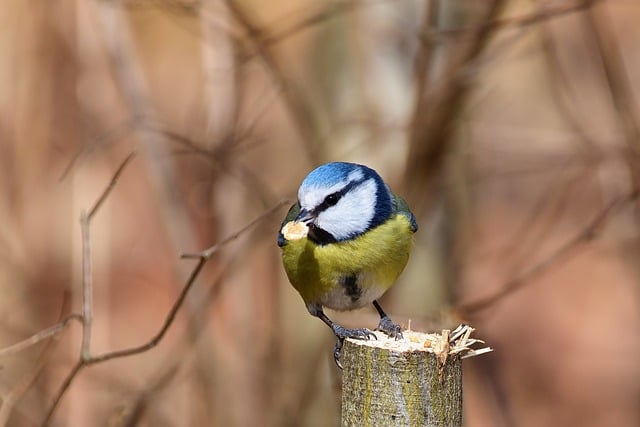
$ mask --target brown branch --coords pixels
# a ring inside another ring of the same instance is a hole
[[[639,193],[634,191],[629,194],[618,198],[609,204],[602,210],[579,232],[572,238],[559,247],[551,256],[527,270],[520,276],[507,282],[501,289],[494,294],[469,303],[458,305],[457,310],[463,318],[471,314],[488,308],[500,300],[521,288],[535,278],[547,271],[552,267],[568,260],[570,256],[576,253],[576,249],[594,240],[612,215],[628,203],[636,199]]]
[[[203,257],[199,260],[182,289],[178,297],[171,308],[159,330],[149,341],[144,344],[121,350],[117,350],[92,357],[86,361],[86,365],[101,363],[112,359],[130,356],[144,352],[156,346],[161,341],[172,324],[179,310],[183,304],[189,292],[205,264],[208,259]]]
[[[522,27],[531,26],[548,20],[583,11],[603,0],[584,0],[573,4],[565,4],[528,14],[507,18],[495,19],[473,27],[450,29],[434,30],[421,33],[423,42],[429,39],[447,39],[458,36],[474,36],[481,31],[514,27]],[[321,24],[341,13],[348,13],[359,7],[370,5],[371,1],[364,2],[360,1],[344,1],[332,3],[326,10],[322,10],[297,22],[282,30],[264,33],[263,42],[265,46],[272,46],[284,41],[300,32]],[[259,54],[259,51],[246,54],[245,60]],[[429,7],[435,10],[439,6],[437,2],[430,2]]]
[[[118,358],[127,357],[145,352],[156,346],[163,338],[173,323],[178,312],[183,305],[189,292],[204,266],[221,247],[238,238],[239,236],[290,201],[286,200],[280,202],[227,238],[215,245],[197,254],[183,254],[181,258],[197,258],[198,262],[191,272],[178,297],[167,314],[165,319],[158,332],[148,341],[140,345],[121,350],[117,350],[94,356],[89,353],[84,353],[85,347],[79,360],[69,373],[56,393],[52,404],[42,425],[47,425],[50,421],[61,400],[77,375],[85,367]]]
[[[307,17],[285,29],[265,36],[264,39],[265,43],[271,45],[276,44],[298,33],[323,23],[327,20],[333,18],[336,14],[349,12],[362,5],[363,2],[348,0],[350,1],[335,2],[328,5],[326,9]]]
[[[407,198],[418,214],[425,212],[433,202],[428,195],[433,194],[442,160],[450,145],[457,118],[471,90],[471,86],[468,81],[468,66],[476,61],[488,47],[498,27],[492,26],[481,27],[474,32],[475,36],[469,43],[461,44],[451,51],[441,74],[448,79],[430,94],[418,93],[414,104],[409,132],[409,145],[404,180]],[[481,22],[493,22],[506,5],[506,0],[492,0],[487,5]],[[422,30],[423,35],[429,32],[428,28]],[[416,64],[416,71],[420,71],[420,64]],[[418,80],[422,77],[415,75]],[[420,55],[416,60],[420,60]]]
[[[45,342],[34,366],[22,376],[21,380],[15,385],[9,393],[5,394],[1,397],[0,414],[0,426],[6,426],[14,411],[16,403],[21,399],[24,394],[34,383],[41,374],[44,367],[51,356],[50,350],[54,343],[50,340]],[[69,292],[65,291],[59,317],[60,321],[56,324],[42,331],[23,341],[3,350],[3,355],[8,355],[23,350],[28,347],[43,341],[61,332],[70,321],[75,318],[81,321],[79,314],[72,314],[63,318],[64,314],[68,312],[69,308]]]
[[[93,206],[88,212],[82,211],[80,220],[82,241],[82,315],[74,315],[82,321],[82,342],[79,359],[75,366],[68,375],[57,393],[55,394],[53,403],[42,424],[47,425],[52,415],[63,396],[80,369],[86,365],[87,361],[91,360],[90,350],[92,326],[92,297],[91,274],[90,229],[90,224],[92,219],[111,193],[125,169],[135,156],[136,152],[132,151],[121,163],[112,176],[108,184],[97,199]]]
[[[77,375],[80,371],[85,365],[86,361],[81,358],[76,362],[74,366],[65,378],[63,382],[58,390],[55,394],[52,404],[47,413],[42,423],[42,426],[47,426],[51,420],[51,416],[52,417],[61,400]]]
[[[281,207],[292,203],[289,199],[282,200],[259,216],[237,231],[233,233],[218,243],[200,252],[194,253],[183,253],[180,258],[189,259],[208,259],[223,246],[236,239],[242,234],[269,215],[281,208]]]
[[[584,0],[573,4],[566,4],[545,10],[540,10],[536,12],[513,17],[489,20],[482,24],[471,27],[440,30],[436,30],[425,34],[426,38],[431,39],[448,38],[458,36],[474,36],[479,32],[490,31],[512,27],[518,27],[522,28],[550,20],[586,10],[590,8],[596,3],[603,0]]]
[[[267,34],[244,7],[234,0],[226,0],[226,4],[233,18],[243,28],[250,43],[254,48],[256,52],[251,54],[257,54],[262,60],[276,85],[282,92],[284,101],[288,111],[303,141],[308,145],[307,153],[312,163],[316,163],[314,160],[318,153],[322,137],[321,126],[308,100],[304,95],[301,89],[288,77],[282,65],[272,50]],[[240,59],[245,62],[249,57],[245,57]]]
[[[584,20],[592,36],[594,48],[602,67],[605,79],[616,113],[616,117],[622,130],[626,144],[629,148],[626,161],[633,188],[638,189],[640,182],[639,168],[640,160],[640,123],[638,115],[638,107],[631,82],[631,77],[623,59],[620,44],[616,38],[613,23],[606,7],[602,7],[599,11],[592,9],[584,16]]]
[[[112,177],[108,185],[104,190],[88,213],[83,210],[80,217],[82,246],[82,317],[81,315],[83,326],[82,331],[81,360],[87,360],[91,358],[90,348],[92,328],[92,309],[93,305],[92,298],[92,286],[91,281],[92,277],[91,270],[90,241],[90,224],[91,220],[110,194],[127,166],[133,159],[137,152],[134,150],[124,159]]]
[[[504,257],[509,259],[509,265],[504,269],[509,273],[504,277],[515,277],[517,273],[523,270],[534,254],[538,253],[543,244],[547,240],[547,236],[552,233],[553,221],[565,212],[570,203],[570,196],[579,192],[588,176],[595,168],[595,164],[581,164],[579,169],[573,168],[568,164],[556,174],[550,174],[551,182],[558,183],[554,188],[544,192],[532,208],[528,209],[528,213],[518,227],[511,240],[512,243],[503,250]]]
[[[137,153],[134,149],[122,162],[117,169],[111,179],[108,185],[90,210],[87,216],[87,220],[90,221],[97,211],[101,206],[109,195],[117,183],[120,177],[129,163],[133,160]]]
[[[127,426],[131,426],[138,425],[134,422],[143,414],[146,407],[156,394],[160,393],[162,389],[169,385],[171,380],[179,372],[181,365],[185,365],[185,355],[178,350],[184,349],[188,343],[187,341],[198,342],[205,329],[202,328],[194,332],[195,336],[189,337],[175,344],[176,350],[169,353],[171,356],[171,360],[163,366],[156,370],[155,377],[147,380],[145,389],[129,404],[126,411],[127,415],[126,420],[120,425]],[[217,276],[202,297],[198,299],[197,312],[202,313],[214,302],[219,295],[226,275],[232,262],[228,260],[221,265],[217,265]]]
[[[14,354],[60,333],[68,324],[72,320],[82,321],[82,317],[80,314],[74,313],[68,316],[59,322],[49,327],[38,332],[26,339],[0,350],[0,358],[3,357]]]
[[[103,193],[89,215],[83,210],[80,217],[81,230],[82,252],[82,338],[81,353],[81,359],[85,360],[90,358],[90,347],[92,327],[92,318],[93,296],[91,276],[90,235],[90,223],[91,217],[106,198],[110,192],[109,188],[114,188],[110,185]]]
[[[598,151],[598,145],[584,125],[589,122],[581,118],[575,106],[575,97],[570,84],[572,78],[567,73],[561,63],[561,54],[552,34],[550,25],[544,24],[539,26],[543,55],[547,66],[549,70],[550,82],[552,86],[555,90],[550,90],[551,94],[569,126],[579,135],[581,141],[589,152],[593,153]]]
[[[619,44],[615,37],[613,28],[606,8],[600,8],[599,12],[591,8],[585,16],[585,21],[591,32],[594,49],[602,65],[605,79],[622,129],[627,143],[636,155],[640,155],[640,125],[636,117],[636,104],[629,75],[624,64]]]
[[[94,137],[82,148],[76,152],[67,164],[60,175],[59,180],[63,181],[74,168],[81,158],[85,157],[96,150],[125,137],[132,131],[135,129],[139,121],[137,117],[132,116],[132,117],[127,118],[116,125],[108,129],[104,132]]]

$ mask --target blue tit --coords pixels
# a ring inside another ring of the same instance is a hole
[[[338,366],[342,344],[345,338],[368,339],[376,336],[366,328],[348,329],[333,322],[323,311],[323,306],[338,311],[358,309],[372,303],[381,318],[377,329],[396,339],[402,337],[401,327],[392,322],[377,301],[394,283],[407,264],[413,243],[413,234],[418,228],[415,218],[404,200],[392,192],[375,170],[363,165],[341,162],[320,165],[304,179],[298,191],[298,201],[290,209],[280,228],[278,239],[284,267],[289,280],[301,296],[310,314],[317,317],[330,327],[337,338],[334,357]]]

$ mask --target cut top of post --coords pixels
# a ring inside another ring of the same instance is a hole
[[[403,338],[399,340],[387,337],[384,333],[376,332],[377,339],[363,340],[346,340],[342,356],[342,364],[344,368],[342,406],[342,425],[401,426],[423,425],[428,426],[462,426],[462,378],[461,359],[492,351],[489,347],[476,350],[470,347],[482,341],[469,337],[474,329],[466,325],[461,325],[453,331],[443,330],[441,334],[430,334],[408,330],[403,332]]]

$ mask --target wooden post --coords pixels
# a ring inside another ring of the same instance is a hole
[[[436,426],[457,427],[462,426],[462,357],[484,353],[491,349],[473,350],[468,347],[479,340],[468,339],[472,328],[462,324],[452,335],[446,330],[441,334],[427,334],[405,330],[403,340],[389,339],[384,333],[376,333],[378,340],[345,340],[341,360],[343,367],[342,426]]]

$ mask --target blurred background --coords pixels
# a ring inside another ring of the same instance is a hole
[[[419,330],[436,331],[468,321],[496,351],[464,362],[464,414],[466,426],[640,426],[640,287],[638,193],[640,150],[639,80],[640,66],[640,5],[636,0],[566,1],[361,0],[341,1],[104,0],[31,2],[4,0],[0,18],[0,424],[12,426],[258,426],[331,426],[339,424],[340,373],[332,363],[333,336],[323,323],[311,317],[284,274],[276,241],[278,227],[304,176],[320,163],[342,159],[373,166],[413,208],[420,226],[410,264],[382,303],[395,320]],[[161,329],[198,261],[179,256],[207,249],[258,220],[216,251],[200,272],[164,336],[140,353],[85,366],[76,373],[82,342],[83,261],[89,261],[93,302],[89,353],[94,356],[147,344]],[[91,220],[89,242],[83,246],[79,217],[93,206],[131,152],[116,184]],[[374,327],[378,321],[373,309],[330,315],[344,324]]]

